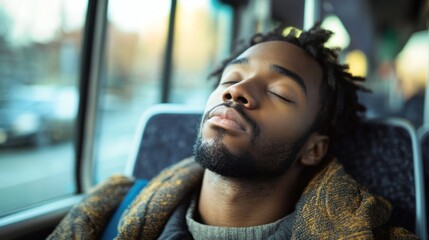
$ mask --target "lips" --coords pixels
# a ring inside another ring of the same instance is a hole
[[[210,112],[207,122],[209,122],[213,124],[222,128],[223,128],[236,131],[246,132],[246,127],[247,125],[241,116],[235,109],[223,106],[219,106]]]

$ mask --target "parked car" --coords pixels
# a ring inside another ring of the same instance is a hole
[[[6,96],[0,97],[0,146],[41,146],[68,139],[72,137],[74,126],[74,121],[77,109],[77,101],[76,90],[71,88],[43,87],[28,87],[16,89]]]

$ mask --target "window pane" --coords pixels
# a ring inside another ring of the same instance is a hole
[[[213,88],[213,79],[207,80],[209,74],[228,54],[230,50],[232,28],[232,11],[231,7],[217,3],[211,0],[183,0],[178,2],[177,8],[176,23],[173,60],[174,58],[172,95],[170,98],[171,102],[180,103],[184,103],[198,107],[204,105],[208,96],[211,92]]]
[[[170,7],[170,1],[157,1],[147,2],[139,0],[110,0],[108,10],[108,27],[105,58],[105,67],[100,90],[96,138],[95,161],[95,181],[97,182],[115,173],[122,172],[125,168],[127,158],[140,115],[147,107],[158,102],[160,98],[160,82],[168,24]]]
[[[124,172],[140,116],[146,108],[161,101],[161,85],[170,10],[170,1],[153,1],[149,3],[138,0],[110,0],[108,11],[109,25],[105,64],[105,76],[102,81],[99,110],[99,128],[97,129],[95,181],[98,182],[112,174]],[[207,73],[214,61],[217,61],[224,52],[229,50],[229,22],[232,12],[210,0],[198,1],[181,0],[177,6],[175,40],[173,48],[173,71],[170,101],[200,106],[204,104],[211,85],[206,81]]]
[[[35,0],[31,1],[19,0],[0,0],[0,197],[0,216],[49,200],[71,194],[75,192],[73,135],[78,103],[79,56],[81,49],[81,41],[87,2],[83,0]]]

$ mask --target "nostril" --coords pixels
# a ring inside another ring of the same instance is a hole
[[[242,102],[243,104],[247,104],[248,102],[246,98],[242,97],[238,97],[238,101]]]
[[[229,93],[228,92],[225,96],[225,97],[227,100],[231,100],[232,98],[231,94]]]

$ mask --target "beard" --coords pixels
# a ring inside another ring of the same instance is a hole
[[[309,133],[305,133],[296,140],[287,141],[273,138],[268,142],[264,144],[258,143],[256,134],[259,134],[259,130],[253,121],[250,125],[256,128],[253,132],[252,149],[257,149],[258,157],[253,155],[248,151],[237,153],[231,152],[222,142],[223,136],[227,133],[224,129],[216,127],[217,135],[214,141],[207,141],[203,140],[201,130],[194,145],[194,149],[195,161],[205,168],[222,176],[227,177],[241,179],[264,180],[264,181],[277,178],[284,174],[294,162],[299,152],[309,137]],[[231,106],[243,115],[245,113],[240,109],[236,109],[236,106]],[[202,126],[208,117],[203,117]],[[246,114],[243,119],[249,119]]]

